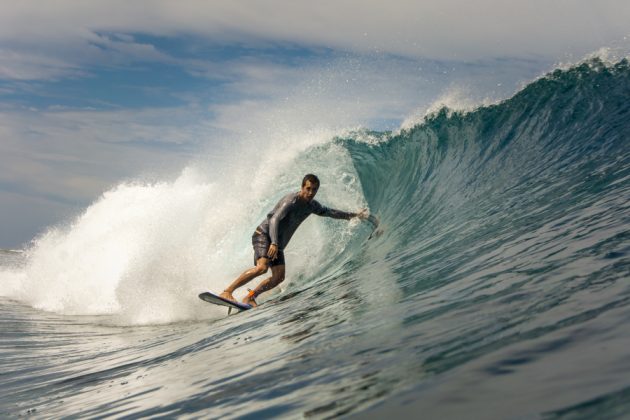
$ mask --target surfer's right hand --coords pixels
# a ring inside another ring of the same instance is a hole
[[[278,248],[276,244],[271,244],[268,251],[268,255],[269,259],[274,260],[277,258]]]

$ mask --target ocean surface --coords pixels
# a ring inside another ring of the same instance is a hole
[[[593,58],[569,68],[558,69],[534,81],[506,101],[464,112],[444,108],[429,115],[416,125],[398,132],[348,131],[287,149],[278,163],[272,155],[251,167],[226,170],[211,176],[192,165],[174,179],[160,182],[124,182],[104,194],[79,215],[42,233],[24,250],[0,252],[0,417],[69,418],[136,417],[221,418],[314,418],[406,415],[416,418],[559,419],[630,418],[630,69],[627,59],[610,64]],[[381,220],[377,230],[367,223],[310,217],[286,249],[287,279],[280,289],[260,296],[260,308],[234,315],[196,298],[204,290],[220,291],[253,261],[250,240],[254,228],[282,195],[297,189],[304,173],[316,172],[323,181],[317,199],[328,206],[352,211],[366,207]]]

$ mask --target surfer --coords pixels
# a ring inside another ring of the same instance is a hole
[[[322,205],[314,199],[320,185],[319,179],[314,174],[307,174],[303,179],[300,191],[291,193],[281,199],[263,221],[256,229],[252,237],[252,243],[254,250],[254,261],[255,267],[245,271],[237,278],[219,296],[232,301],[236,301],[232,293],[255,278],[267,272],[271,267],[272,276],[264,280],[244,298],[243,303],[256,306],[255,298],[262,293],[279,285],[285,279],[285,267],[284,250],[292,236],[302,222],[311,214],[339,219],[344,219],[348,220],[357,217],[363,220],[370,217],[366,208],[356,213],[346,212],[329,208]]]

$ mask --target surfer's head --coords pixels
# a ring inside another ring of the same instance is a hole
[[[303,178],[301,190],[299,194],[302,199],[309,202],[313,199],[317,192],[320,186],[320,182],[317,176],[313,174],[308,174]]]
[[[302,182],[302,186],[303,188],[306,184],[308,180],[309,181],[313,184],[316,184],[319,188],[320,183],[319,179],[316,175],[312,174],[308,173],[310,174],[305,175]]]

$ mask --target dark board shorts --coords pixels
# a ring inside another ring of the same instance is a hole
[[[258,264],[257,263],[258,259],[263,258],[268,258],[268,250],[271,244],[271,239],[266,233],[256,230],[252,237],[252,243],[254,250],[254,265]],[[269,261],[269,266],[285,265],[284,252],[278,249],[277,255],[277,259]]]

